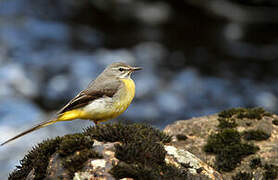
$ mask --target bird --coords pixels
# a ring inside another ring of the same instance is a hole
[[[2,143],[1,146],[2,146],[22,136],[44,127],[48,126],[57,122],[64,121],[69,121],[77,119],[91,120],[97,125],[98,123],[106,121],[115,118],[124,112],[128,107],[132,101],[135,95],[135,83],[131,78],[131,74],[135,71],[141,70],[141,67],[133,67],[122,62],[116,62],[107,66],[101,74],[94,80],[89,83],[88,87],[80,92],[63,107],[57,112],[55,118],[42,122],[29,129]]]

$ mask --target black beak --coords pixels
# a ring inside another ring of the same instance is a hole
[[[130,69],[132,72],[142,70],[142,68],[140,67],[131,67]]]

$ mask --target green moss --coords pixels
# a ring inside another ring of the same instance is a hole
[[[158,143],[152,143],[149,141],[143,141],[139,139],[137,142],[131,142],[126,144],[120,145],[116,145],[115,148],[116,148],[115,155],[116,158],[127,163],[131,163],[135,162],[138,163],[151,165],[163,163],[166,153],[165,148]]]
[[[261,130],[247,130],[249,131],[245,131],[241,134],[243,134],[243,137],[244,139],[249,141],[250,140],[254,140],[258,141],[267,140],[270,136],[270,135]]]
[[[261,159],[259,158],[255,158],[250,161],[250,165],[249,165],[251,169],[255,169],[262,166]]]
[[[242,172],[241,171],[239,172],[234,176],[231,178],[234,180],[252,180],[253,176],[252,173]]]
[[[247,109],[242,108],[241,113],[240,111],[237,115],[237,118],[244,119],[242,118],[254,119],[258,119],[258,120],[262,119],[263,116],[271,116],[271,114],[267,112],[262,108],[245,108]]]
[[[62,163],[64,168],[66,168],[69,172],[71,177],[73,177],[74,173],[75,172],[79,171],[83,166],[84,162],[85,162],[89,159],[99,158],[103,157],[100,155],[92,149],[94,143],[93,139],[89,136],[85,135],[81,133],[77,133],[75,134],[65,135],[62,139],[62,140],[57,151],[62,158]]]
[[[132,164],[128,164],[124,162],[120,162],[110,170],[110,173],[117,179],[127,178],[126,177],[135,179],[139,180],[143,180],[164,179],[169,179],[182,180],[189,179],[187,173],[187,172],[177,168],[170,165],[164,165],[157,168],[150,167],[139,164],[134,163]]]
[[[244,118],[261,120],[263,116],[271,116],[271,114],[267,112],[262,108],[231,108],[233,109],[225,110],[223,111],[218,114],[219,117],[218,118],[219,123],[218,128],[222,129],[227,128],[234,128],[238,126],[237,122],[236,124],[236,119],[242,119]],[[250,122],[246,122],[246,125],[249,126],[253,123]]]
[[[221,111],[223,112],[219,113],[219,117],[226,118],[230,118],[235,117],[241,119],[245,118],[252,119],[256,119],[260,120],[263,116],[271,116],[271,114],[263,109],[264,108],[232,108],[232,109]]]
[[[85,162],[89,159],[102,158],[102,156],[95,152],[90,149],[82,149],[81,151],[77,151],[72,155],[68,156],[64,158],[62,163],[64,168],[65,168],[70,171],[70,176],[73,177],[74,173],[80,170],[81,170],[84,165]]]
[[[271,122],[275,125],[278,125],[278,119],[275,119]]]
[[[85,149],[89,149],[93,147],[93,145],[94,141],[89,137],[88,136],[84,136],[84,134],[78,133],[76,134],[65,135],[62,139],[61,143],[60,143],[58,151],[59,155],[63,156],[67,156],[79,150]]]
[[[144,139],[148,139],[152,141],[157,142],[167,143],[171,141],[171,136],[169,136],[158,130],[153,128],[149,125],[136,123],[132,124],[128,124],[116,123],[110,124],[100,124],[97,126],[90,127],[85,130],[85,133],[89,136],[99,141],[110,142],[120,142],[125,143],[139,138]]]
[[[204,151],[208,153],[211,153],[216,155],[216,160],[215,164],[217,168],[217,169],[225,171],[231,171],[236,168],[237,164],[239,164],[243,158],[258,151],[259,149],[258,147],[251,144],[249,144],[241,142],[241,140],[239,132],[233,129],[226,129],[222,130],[217,133],[213,134],[208,137],[207,143],[204,147]]]
[[[267,180],[272,180],[277,178],[278,176],[278,166],[274,165],[270,164],[272,165],[265,164],[267,165],[264,165],[265,172],[264,173],[264,179]]]
[[[61,137],[57,137],[57,138],[50,140],[46,140],[36,146],[20,161],[20,165],[16,167],[18,168],[12,172],[9,176],[9,180],[20,180],[25,179],[25,178],[34,167],[35,173],[35,178],[33,179],[39,180],[45,178],[45,175],[49,160],[50,156],[56,151],[58,146],[61,141]]]
[[[208,137],[207,143],[204,147],[205,152],[217,154],[221,152],[223,147],[228,146],[234,144],[239,144],[240,142],[240,135],[236,130],[230,129],[226,129],[218,133],[213,134]]]
[[[185,141],[187,138],[187,136],[183,134],[177,134],[176,137],[178,141]]]
[[[154,177],[156,176],[153,171],[151,167],[146,167],[140,164],[128,164],[124,162],[120,162],[110,170],[110,172],[116,179],[120,179],[128,177],[130,178],[139,179],[149,179],[150,177]]]
[[[118,141],[122,143],[115,145],[115,157],[121,161],[116,165],[114,165],[110,172],[114,177],[118,179],[123,178],[146,179],[166,179],[174,177],[177,179],[186,179],[187,173],[177,168],[170,166],[166,164],[165,159],[166,152],[163,146],[163,143],[167,143],[171,141],[171,137],[158,130],[153,128],[148,125],[142,124],[127,124],[118,123],[114,124],[104,124],[93,127],[86,129],[86,134],[99,141],[118,142]]]
[[[240,113],[244,111],[244,108],[230,108],[232,109],[225,110],[221,112],[217,115],[219,115],[219,117],[226,118],[230,118],[234,116],[236,114]]]
[[[219,123],[218,128],[222,129],[227,128],[234,128],[238,126],[237,123],[236,123],[234,118],[227,118],[219,117],[218,119]]]
[[[30,151],[20,162],[21,165],[17,167],[17,168],[14,172],[10,174],[9,179],[12,180],[20,179],[24,179],[34,167],[35,171],[35,179],[44,179],[46,175],[46,171],[49,161],[50,157],[57,151],[62,158],[62,162],[71,174],[75,171],[79,170],[82,163],[89,159],[89,158],[100,157],[98,154],[91,149],[94,141],[87,136],[85,136],[82,134],[73,134],[71,135],[67,135],[63,137],[58,137],[52,140],[44,141]],[[74,153],[78,151],[79,153]]]

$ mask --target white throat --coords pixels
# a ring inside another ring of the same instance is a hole
[[[119,78],[124,79],[130,79],[131,77],[131,73],[127,72],[127,73],[120,75]]]

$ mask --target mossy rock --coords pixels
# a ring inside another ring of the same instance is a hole
[[[187,171],[166,163],[165,158],[166,152],[163,144],[171,142],[171,137],[160,131],[144,124],[128,124],[116,123],[112,124],[102,124],[85,129],[82,133],[73,134],[44,141],[30,151],[21,161],[21,165],[9,175],[9,180],[20,179],[24,179],[32,173],[33,179],[41,179],[48,178],[49,172],[47,173],[49,169],[50,160],[59,162],[59,167],[62,168],[63,173],[54,178],[73,177],[75,172],[81,171],[89,160],[104,158],[102,157],[104,156],[94,149],[94,141],[109,142],[119,142],[114,145],[115,151],[115,156],[119,162],[114,164],[110,171],[110,173],[116,178],[123,178],[127,177],[137,179],[168,179],[172,177],[176,179],[188,179]]]
[[[248,141],[253,140],[258,141],[267,140],[270,136],[269,134],[261,130],[246,130],[248,131],[244,131],[242,134],[243,138]]]
[[[274,124],[278,116],[270,113],[261,108],[232,108],[214,115],[195,118],[188,120],[178,121],[171,125],[169,125],[163,130],[168,134],[174,136],[179,134],[183,134],[187,137],[186,141],[175,141],[170,143],[179,148],[183,148],[191,152],[204,161],[221,172],[225,180],[226,179],[273,179],[278,178],[277,172],[274,167],[278,167],[278,126]]]
[[[47,169],[51,156],[57,152],[62,157],[62,163],[65,164],[65,169],[69,168],[70,174],[69,176],[73,176],[74,171],[81,169],[83,163],[90,158],[98,158],[102,157],[91,148],[94,142],[92,139],[88,139],[88,137],[81,134],[71,134],[73,135],[68,135],[61,137],[57,137],[54,139],[46,140],[39,144],[30,151],[20,162],[20,166],[17,166],[17,169],[12,172],[9,176],[9,180],[25,179],[33,168],[34,170],[34,179],[39,180],[45,178]],[[69,156],[71,159],[70,166],[67,166],[69,160]],[[79,156],[74,153],[80,154]],[[86,154],[84,153],[86,150]]]

